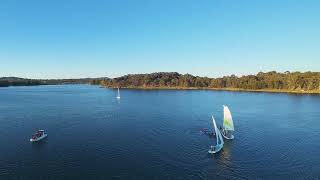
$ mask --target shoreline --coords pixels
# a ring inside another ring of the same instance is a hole
[[[304,95],[302,94],[309,95],[320,95],[320,90],[318,91],[312,91],[294,90],[290,90],[270,89],[251,89],[231,88],[211,88],[203,87],[205,88],[197,87],[132,87],[128,86],[130,87],[120,87],[123,89],[127,89],[146,90],[203,90],[222,91],[242,92],[246,92],[275,93],[280,93],[295,94],[299,94]],[[108,87],[100,85],[93,84],[87,83],[66,83],[64,84],[49,84],[29,85],[22,85],[4,86],[0,86],[0,88],[17,87],[43,86],[58,85],[84,85],[84,84],[92,86],[100,86],[100,88],[103,88],[114,89],[118,87]]]
[[[294,90],[289,90],[271,89],[250,89],[232,88],[209,88],[191,87],[120,87],[123,89],[128,89],[147,90],[205,90],[220,91],[224,91],[243,92],[249,92],[274,93],[278,93],[297,94],[309,94],[320,95],[320,91],[312,91]],[[106,88],[113,89],[118,87],[110,87],[101,86],[102,88]]]

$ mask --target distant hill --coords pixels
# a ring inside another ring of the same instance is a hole
[[[108,79],[106,78],[91,78],[71,79],[30,79],[15,77],[0,77],[0,87],[17,86],[25,86],[44,85],[49,85],[68,84],[89,84],[93,83],[98,84],[97,82],[99,82],[104,79]]]
[[[0,87],[17,86],[24,86],[39,85],[43,84],[40,80],[36,80],[20,78],[16,77],[1,77],[0,80]]]
[[[248,75],[239,77],[234,75],[221,77],[222,78],[212,78],[195,76],[188,74],[180,74],[176,72],[163,72],[147,74],[131,74],[116,78],[102,80],[100,85],[110,88],[120,87],[127,88],[139,88],[150,89],[154,88],[169,89],[173,88],[176,89],[197,89],[195,88],[210,89],[235,90],[256,91],[288,92],[315,93],[320,93],[320,72],[286,72],[282,73],[273,71],[265,73],[261,72],[255,75]]]
[[[106,78],[81,78],[79,79],[42,79],[41,81],[46,84],[53,84],[51,85],[58,84],[94,84],[96,81],[99,82],[104,79],[108,79]]]
[[[0,77],[0,81],[13,81],[26,80],[24,78],[14,77]]]

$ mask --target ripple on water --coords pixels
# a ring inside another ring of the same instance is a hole
[[[1,151],[0,175],[12,175],[16,174],[29,175],[37,169],[39,177],[62,176],[79,179],[92,179],[93,175],[98,175],[104,179],[257,179],[315,179],[320,177],[319,160],[319,153],[320,146],[318,140],[320,133],[319,128],[319,99],[300,96],[280,95],[257,93],[247,93],[204,91],[150,91],[122,90],[123,99],[119,102],[114,98],[116,91],[97,88],[72,86],[44,86],[40,87],[24,88],[8,93],[6,89],[0,93],[0,133]],[[218,124],[222,122],[222,111],[221,104],[229,104],[235,119],[235,139],[231,141],[225,141],[224,147],[220,153],[212,155],[207,153],[209,147],[216,140],[200,134],[200,130],[205,127],[212,129],[211,114],[217,114],[217,119]],[[27,140],[37,127],[44,127],[49,133],[48,139],[42,143],[31,145]]]

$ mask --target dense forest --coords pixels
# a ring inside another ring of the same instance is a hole
[[[104,87],[111,88],[121,87],[124,88],[143,88],[148,89],[157,88],[170,89],[168,88],[183,89],[191,89],[195,88],[212,89],[242,90],[265,91],[305,92],[320,93],[320,72],[288,72],[281,73],[273,71],[265,73],[261,72],[255,75],[248,75],[239,77],[234,75],[221,77],[222,78],[212,78],[195,76],[188,74],[180,74],[176,72],[163,72],[147,74],[131,74],[116,78],[94,78],[72,79],[28,79],[13,77],[6,77],[0,78],[0,87],[15,86],[51,85],[60,84],[89,84],[100,85]]]
[[[222,78],[212,78],[195,76],[188,74],[183,75],[176,72],[163,72],[147,74],[131,74],[116,78],[110,79],[96,80],[91,83],[95,84],[99,84],[105,87],[112,88],[118,87],[129,88],[180,88],[184,89],[201,88],[212,89],[257,90],[293,91],[310,92],[320,92],[320,72],[288,72],[281,73],[273,71],[264,73],[260,72],[255,75],[248,75],[239,77],[234,75],[221,77]]]
[[[96,80],[97,81],[99,81],[103,78],[92,78],[74,79],[29,79],[14,77],[1,77],[0,80],[0,87],[17,86],[25,86],[44,85],[48,85],[67,84],[88,84]]]

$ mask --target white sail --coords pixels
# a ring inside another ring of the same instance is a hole
[[[117,98],[120,99],[120,92],[118,87],[118,93]]]
[[[216,123],[213,116],[212,117],[213,123],[215,134],[216,132],[216,137],[217,143],[216,143],[218,146],[218,138],[217,133],[218,135],[218,130],[216,124]]]
[[[213,122],[215,133],[216,133],[216,137],[217,145],[219,145],[219,139],[220,141],[220,145],[223,145],[224,143],[222,136],[220,132],[217,127],[216,123],[213,116],[212,117]]]
[[[220,143],[222,146],[224,143],[224,141],[220,131],[218,129],[217,133],[218,131],[217,136],[218,139],[219,137]]]
[[[216,123],[212,115],[212,118],[214,129],[216,136],[216,145],[212,145],[208,151],[209,154],[210,152],[210,154],[219,152],[223,147],[224,142],[221,134],[217,127]],[[220,139],[220,144],[219,142]]]
[[[234,131],[234,127],[232,118],[231,113],[228,107],[227,106],[223,106],[224,108],[224,114],[223,127],[225,130]]]

